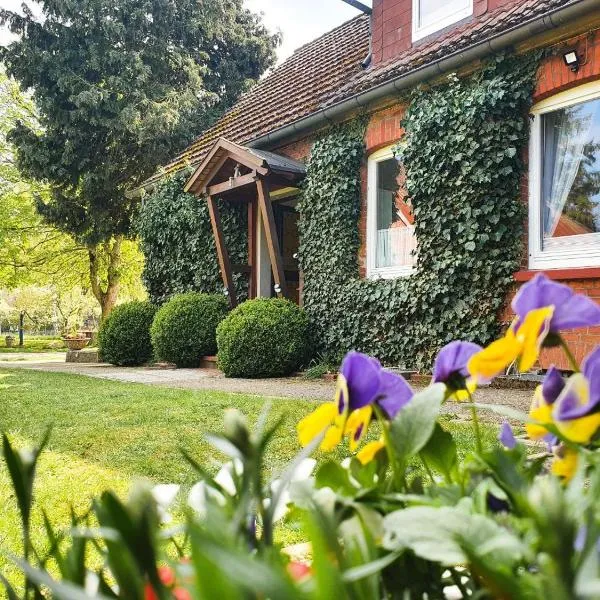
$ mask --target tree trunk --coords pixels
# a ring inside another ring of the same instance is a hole
[[[91,289],[101,308],[101,320],[103,321],[110,313],[117,303],[120,285],[121,249],[123,238],[122,236],[117,236],[109,240],[98,246],[88,247]],[[106,264],[106,278],[102,277],[103,258]]]

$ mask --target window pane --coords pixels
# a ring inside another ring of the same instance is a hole
[[[399,179],[399,163],[393,158],[377,163],[377,228],[376,251],[376,267],[381,268],[403,266],[410,266],[415,262],[412,253],[416,245],[411,207],[400,192]]]
[[[470,4],[470,0],[419,0],[419,27],[426,27],[448,18],[457,13],[468,8]]]
[[[543,115],[543,155],[542,206],[543,238],[547,239],[600,232],[600,99],[583,103]]]

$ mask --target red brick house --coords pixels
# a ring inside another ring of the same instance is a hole
[[[148,183],[148,189],[166,173],[173,173],[187,166],[199,167],[186,189],[199,194],[226,194],[234,188],[238,195],[256,196],[254,184],[258,183],[258,203],[249,202],[249,266],[251,277],[250,296],[280,294],[301,300],[301,276],[294,261],[298,240],[295,207],[298,180],[316,134],[332,124],[367,113],[366,156],[361,172],[362,188],[360,269],[362,278],[410,277],[414,260],[412,251],[416,246],[410,204],[390,165],[394,160],[391,148],[402,138],[401,119],[406,107],[398,103],[399,94],[451,72],[465,73],[475,70],[485,58],[505,49],[519,54],[535,48],[555,48],[554,54],[541,63],[533,103],[528,176],[522,183],[522,198],[529,212],[521,271],[515,272],[515,288],[540,271],[600,300],[600,0],[374,0],[371,14],[362,14],[301,48],[242,97],[234,107]],[[600,341],[600,329],[574,333],[569,340],[579,360]],[[226,288],[233,268],[222,247],[221,268]],[[542,359],[543,366],[558,358],[548,351]],[[218,238],[218,215],[212,209],[213,224]]]

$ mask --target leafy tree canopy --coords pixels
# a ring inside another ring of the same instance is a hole
[[[35,179],[48,182],[52,191],[50,200],[40,200],[38,208],[47,219],[86,244],[96,244],[117,235],[128,235],[134,206],[125,191],[138,184],[212,122],[255,79],[273,63],[278,37],[269,34],[256,15],[243,8],[241,0],[42,0],[43,19],[37,20],[28,8],[22,16],[7,10],[0,10],[0,20],[20,37],[1,52],[8,72],[26,88],[32,88],[34,100],[39,109],[42,131],[37,131],[24,121],[11,133],[18,150],[18,167]]]

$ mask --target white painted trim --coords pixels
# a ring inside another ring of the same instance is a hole
[[[394,158],[393,149],[393,145],[373,153],[369,156],[367,174],[368,179],[367,198],[367,238],[366,249],[367,277],[373,279],[389,279],[410,276],[414,271],[414,266],[405,266],[381,268],[376,267],[377,222],[377,166],[379,162]]]
[[[454,4],[458,8],[453,12],[447,13],[434,22],[426,26],[419,27],[420,17],[420,0],[413,0],[412,5],[412,41],[414,42],[456,23],[463,19],[467,18],[473,14],[473,0],[448,0],[445,4],[450,5]]]
[[[591,267],[600,267],[600,233],[579,235],[547,240],[545,250],[542,245],[542,140],[542,116],[547,113],[580,103],[600,98],[600,80],[576,87],[541,101],[532,108],[533,121],[531,127],[529,150],[529,268],[533,270]]]

